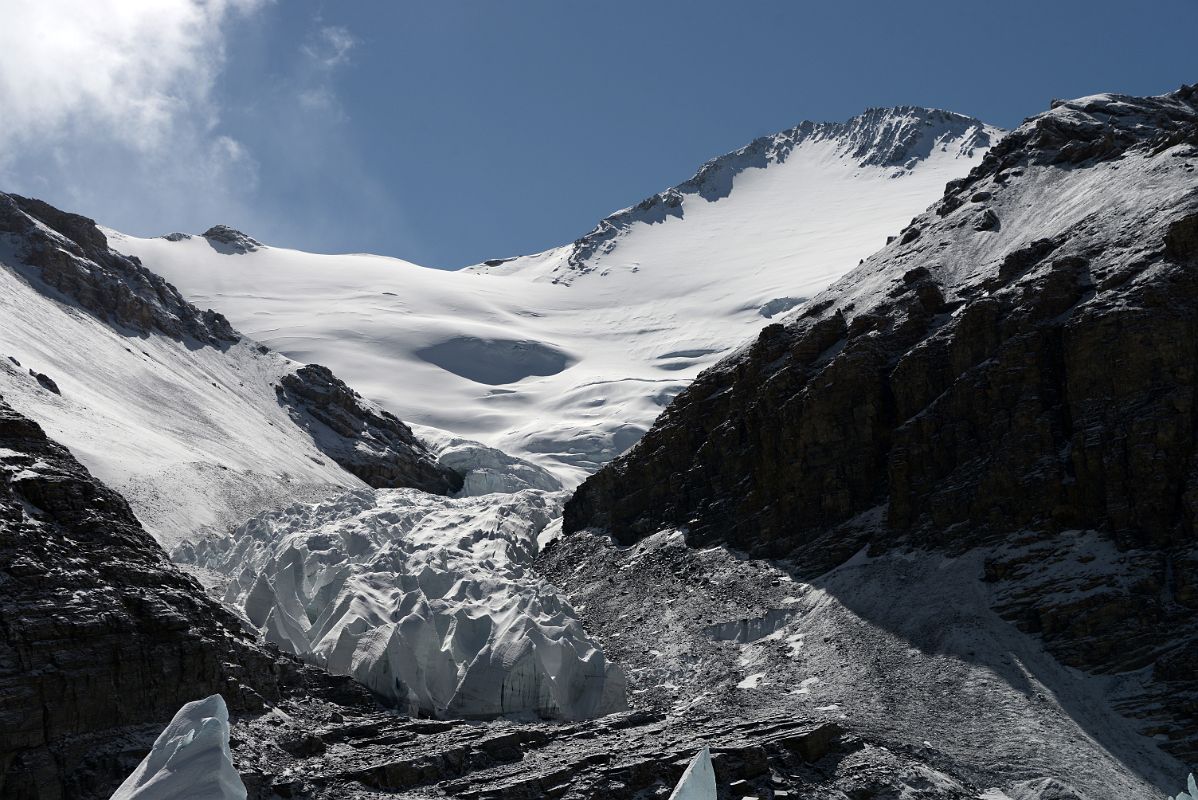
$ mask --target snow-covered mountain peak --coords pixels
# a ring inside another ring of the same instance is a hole
[[[785,131],[761,137],[741,148],[708,161],[689,180],[649,197],[600,221],[594,229],[565,248],[525,258],[491,260],[470,270],[488,272],[530,271],[556,283],[570,285],[579,277],[596,271],[595,259],[613,252],[624,237],[642,224],[650,226],[685,217],[699,202],[714,203],[729,197],[743,182],[739,177],[748,170],[763,170],[786,163],[796,152],[809,156],[806,160],[838,167],[853,175],[863,171],[897,179],[912,174],[928,162],[968,163],[990,148],[1004,132],[969,116],[911,105],[890,108],[872,108],[844,122],[805,122]]]
[[[826,137],[837,141],[844,156],[851,158],[860,166],[898,167],[908,172],[937,149],[952,153],[959,157],[970,157],[975,150],[988,148],[1002,135],[1001,131],[974,118],[953,112],[914,106],[900,106],[892,108],[871,108],[844,123],[805,123],[795,130],[810,129],[810,138]]]

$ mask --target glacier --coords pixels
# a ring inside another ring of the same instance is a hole
[[[568,600],[530,568],[538,550],[537,536],[559,516],[564,494],[527,489],[513,494],[447,498],[410,490],[357,490],[314,504],[299,504],[253,517],[228,536],[215,536],[176,549],[175,558],[214,570],[230,580],[223,599],[272,643],[336,674],[348,675],[413,714],[475,718],[525,714],[564,719],[585,719],[627,709],[625,676],[621,668],[607,660],[602,647],[585,632]]]
[[[717,790],[712,762],[709,747],[703,747],[692,760],[684,772],[673,792],[669,795],[669,800],[716,800]]]
[[[229,743],[230,731],[228,709],[220,694],[188,703],[181,708],[154,742],[152,750],[112,796],[112,800],[246,800],[247,791],[233,764]]]

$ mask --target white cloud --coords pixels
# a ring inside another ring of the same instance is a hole
[[[218,117],[208,98],[223,60],[222,23],[232,12],[253,10],[262,0],[7,0],[0,32],[0,145],[7,149],[23,143],[65,138],[84,130],[90,137],[106,136],[142,151],[154,151],[166,145],[179,124],[213,127]]]
[[[346,62],[350,52],[358,44],[356,39],[344,26],[325,26],[320,28],[316,35],[303,48],[303,52],[316,64],[326,70],[330,70]]]
[[[114,225],[140,230],[243,208],[257,181],[257,163],[244,146],[220,130],[220,109],[212,95],[225,60],[225,37],[230,22],[261,7],[269,0],[4,0],[0,30],[0,190],[33,194]]]
[[[226,76],[225,48],[249,15],[264,9],[272,0],[0,0],[0,190],[35,196],[133,235],[158,235],[175,230],[197,233],[218,222],[235,225],[266,241],[321,246],[321,237],[344,234],[324,205],[329,197],[360,201],[375,214],[382,209],[390,231],[401,213],[346,139],[348,119],[335,93],[337,79],[359,44],[347,29],[309,19],[309,33],[289,47],[272,48],[273,60],[264,67],[258,59],[247,59],[244,72]],[[294,12],[285,2],[273,7],[278,14]],[[264,33],[278,36],[278,26],[270,25]]]
[[[333,87],[333,77],[336,70],[348,62],[351,50],[358,44],[358,40],[343,26],[321,26],[300,49],[306,61],[296,95],[300,108],[309,112],[318,112],[331,119],[344,121],[345,116]]]

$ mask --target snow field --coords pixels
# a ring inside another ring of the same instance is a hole
[[[198,236],[178,240],[142,239],[108,231],[113,248],[137,257],[172,282],[194,303],[219,309],[238,329],[299,361],[324,363],[353,387],[407,421],[444,429],[538,463],[570,487],[636,442],[675,395],[706,367],[850,270],[941,194],[946,182],[968,172],[1000,132],[966,118],[918,109],[893,111],[879,136],[915,130],[920,138],[901,164],[882,164],[884,154],[861,149],[862,122],[830,138],[812,136],[787,149],[787,133],[776,136],[768,156],[751,147],[717,160],[697,188],[682,186],[675,205],[628,209],[593,248],[570,246],[455,272],[424,268],[398,259],[366,255],[320,255],[267,246],[243,253]]]

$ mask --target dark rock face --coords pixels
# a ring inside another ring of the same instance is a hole
[[[225,225],[216,225],[207,230],[203,235],[205,239],[222,246],[232,253],[246,253],[254,251],[263,246],[260,242],[240,231]]]
[[[1152,669],[1148,690],[1127,712],[1145,718],[1145,733],[1163,733],[1178,756],[1198,757],[1198,674],[1194,670],[1198,568],[1198,198],[1191,172],[1198,142],[1198,91],[1187,88],[1156,98],[1100,96],[1060,104],[1005,138],[968,177],[948,185],[945,198],[889,246],[812,303],[806,315],[787,326],[769,325],[752,345],[705,373],[672,404],[635,449],[586,481],[565,508],[565,531],[601,526],[626,543],[665,527],[686,527],[697,543],[723,542],[756,554],[794,557],[809,573],[827,570],[864,545],[901,543],[953,552],[1000,545],[1019,535],[1037,543],[1039,563],[1065,563],[1073,555],[1063,531],[1096,530],[1124,554],[1124,576],[1083,597],[1061,600],[1049,575],[1031,581],[1019,556],[996,555],[989,579],[999,583],[1003,611],[1027,630],[1039,632],[1056,655],[1068,664],[1100,672]],[[1075,214],[1058,214],[1057,197],[1085,185],[1090,205]]]
[[[102,320],[140,334],[156,332],[178,339],[191,339],[214,346],[237,341],[238,337],[224,317],[210,309],[202,312],[187,302],[171,284],[143,267],[138,259],[121,255],[108,248],[107,239],[91,219],[59,210],[39,200],[0,193],[0,234],[9,234],[16,240],[23,263],[25,277],[60,293],[67,300]]]
[[[732,719],[701,716],[682,725],[659,714],[638,711],[575,724],[490,724],[412,719],[382,711],[364,689],[343,678],[332,678],[255,644],[234,619],[173,565],[140,527],[122,498],[90,477],[65,449],[47,439],[38,425],[0,402],[0,711],[0,796],[17,800],[106,798],[131,771],[181,704],[219,691],[235,716],[231,750],[251,797],[353,798],[421,790],[471,798],[635,798],[672,785],[702,742],[711,744],[718,778],[746,789],[801,789],[811,799],[861,780],[863,767],[877,773],[880,786],[919,759],[890,753],[830,724],[780,715]],[[972,792],[929,796],[970,798]],[[273,705],[284,713],[262,713]]]
[[[55,394],[61,395],[61,392],[55,381],[48,376],[30,369],[29,374],[45,389]]]
[[[316,444],[338,464],[374,488],[415,488],[437,494],[451,494],[462,487],[462,475],[438,464],[431,453],[403,422],[388,412],[368,404],[326,367],[312,363],[283,378],[275,389],[280,403],[286,407],[296,424],[310,432]]]
[[[805,721],[783,713],[736,720],[705,715],[685,722],[648,712],[629,712],[582,723],[498,725],[411,719],[384,714],[331,713],[319,702],[284,702],[285,722],[274,716],[242,720],[233,725],[234,754],[251,800],[269,800],[280,796],[333,800],[387,796],[442,796],[488,800],[525,800],[543,798],[626,800],[666,796],[701,745],[710,745],[717,783],[747,796],[785,796],[809,800],[837,796],[901,796],[926,800],[965,800],[978,794],[944,776],[943,784],[921,791],[899,780],[905,771],[926,768],[918,756],[891,751],[842,730],[835,723]]]
[[[38,424],[16,413],[0,399],[0,699],[0,795],[10,799],[107,797],[136,764],[163,725],[184,703],[219,691],[236,712],[260,711],[264,700],[278,699],[281,687],[295,681],[300,667],[258,647],[229,613],[207,597],[195,581],[179,572],[135,519],[124,500],[91,477],[66,449],[48,440]]]

